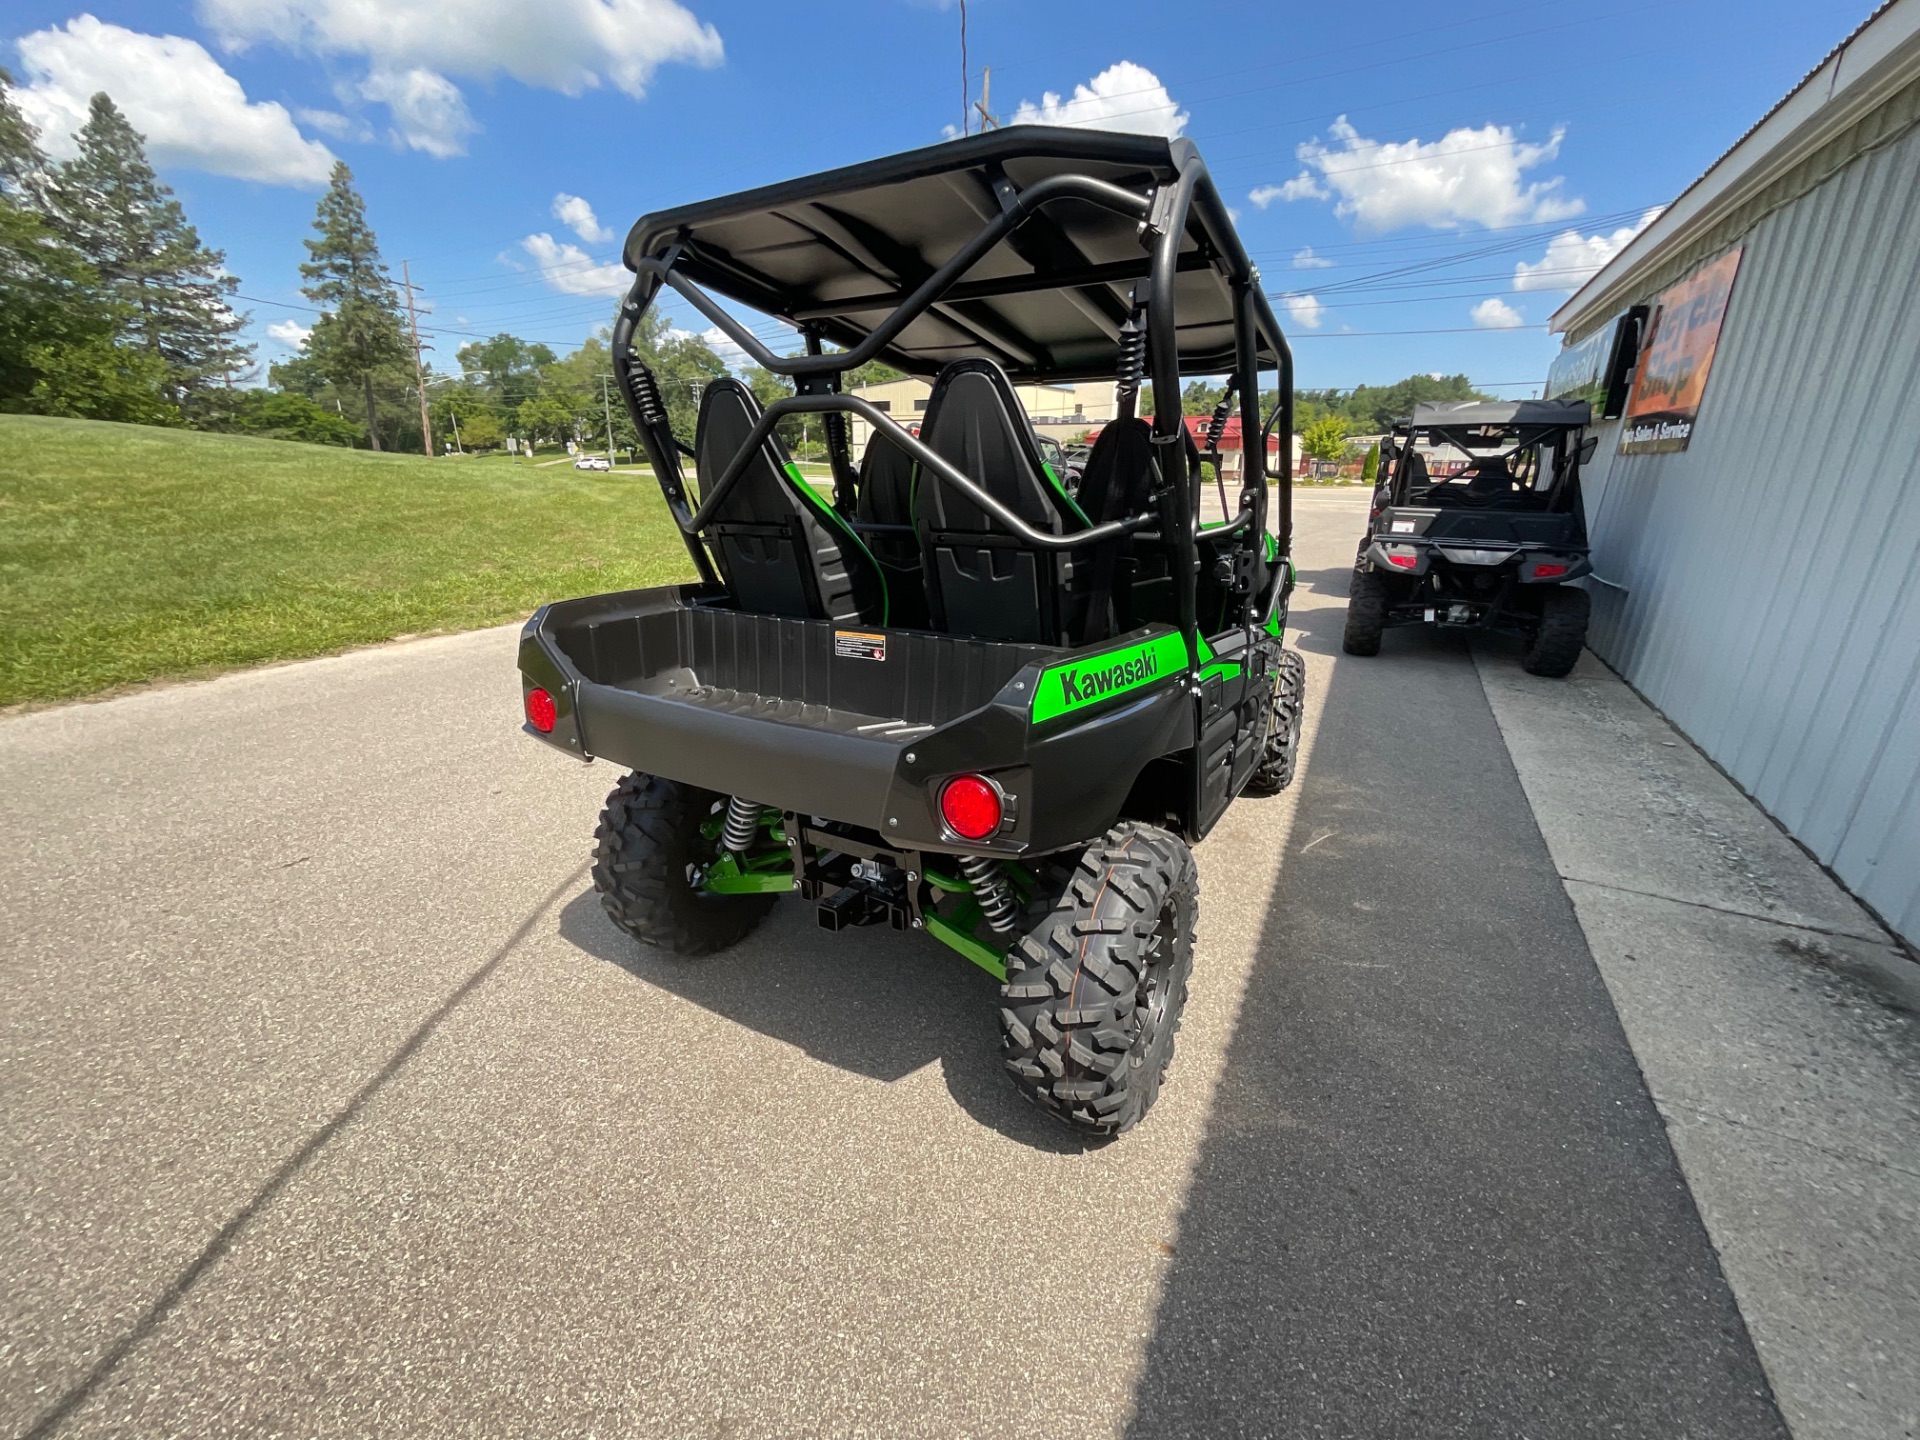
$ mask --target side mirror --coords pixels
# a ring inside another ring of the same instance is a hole
[[[1597,451],[1599,440],[1599,436],[1588,436],[1581,443],[1578,450],[1578,461],[1583,466],[1590,462]]]

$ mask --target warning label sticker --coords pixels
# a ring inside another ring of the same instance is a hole
[[[886,658],[886,635],[882,632],[866,632],[834,630],[834,653],[837,658],[853,658],[882,661]]]

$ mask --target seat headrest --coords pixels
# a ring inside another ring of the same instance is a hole
[[[977,482],[1031,525],[1058,533],[1085,526],[1085,519],[1043,462],[1028,417],[1003,369],[990,360],[972,358],[953,362],[936,377],[922,428],[922,441]],[[949,486],[936,486],[949,521],[972,527],[969,517],[985,517]],[[923,470],[919,481],[923,489],[938,478]]]
[[[709,381],[701,398],[694,449],[702,496],[708,494],[740,452],[763,411],[757,399],[745,384],[730,376]],[[763,507],[781,487],[790,460],[776,433],[770,432],[724,501],[716,518],[724,519],[757,503]]]

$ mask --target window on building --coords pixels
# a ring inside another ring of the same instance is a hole
[[[928,399],[916,399],[913,403],[915,412],[924,412],[928,407]]]
[[[890,412],[892,403],[888,400],[877,400],[872,402],[875,408],[883,412]]]

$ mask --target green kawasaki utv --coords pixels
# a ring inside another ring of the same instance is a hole
[[[1088,1133],[1124,1132],[1152,1105],[1171,1055],[1192,965],[1198,894],[1191,851],[1239,793],[1274,793],[1290,782],[1300,730],[1303,668],[1281,638],[1291,586],[1289,487],[1272,492],[1253,444],[1234,519],[1200,525],[1200,455],[1178,413],[1134,415],[1143,378],[1168,397],[1186,375],[1228,375],[1248,434],[1291,425],[1292,358],[1219,194],[1190,142],[1064,129],[1018,127],[643,217],[624,248],[635,279],[611,338],[618,384],[699,578],[695,583],[551,603],[527,623],[520,652],[527,729],[562,752],[631,769],[610,794],[598,832],[594,881],[612,920],[639,941],[691,957],[737,943],[789,892],[828,930],[877,924],[926,933],[1000,979],[1005,1068],[1036,1103]],[[657,381],[633,348],[635,325],[668,287],[797,392],[764,407],[732,378],[706,386],[691,440],[673,432]],[[1077,497],[1043,460],[1013,382],[1117,382],[1117,411],[1087,458]],[[846,372],[876,359],[931,381],[918,436],[841,386]],[[790,460],[775,426],[800,414],[825,416],[833,482],[822,496]],[[803,353],[776,354],[716,296],[792,327]],[[864,455],[850,453],[848,415],[872,429]],[[1263,370],[1278,403],[1261,415]]]

